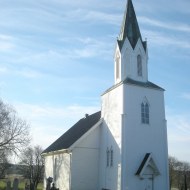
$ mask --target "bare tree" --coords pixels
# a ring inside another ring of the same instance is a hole
[[[21,150],[21,148],[28,144],[29,140],[29,127],[27,123],[23,120],[18,117],[16,112],[10,105],[6,104],[1,100],[0,101],[0,152],[7,152],[11,153],[12,152],[16,153]]]
[[[0,155],[0,179],[5,177],[6,171],[9,167],[10,165],[8,161],[8,157],[6,153],[7,152],[1,152]]]
[[[178,161],[175,157],[169,156],[169,160],[168,158],[169,164],[169,172],[170,176],[169,174],[170,185],[170,189],[172,189],[172,188],[175,184],[176,179],[176,175],[177,165]]]
[[[188,190],[186,189],[190,187],[189,179],[190,181],[190,164],[186,162],[182,162],[178,160],[174,157],[169,156],[169,164],[170,180],[170,190],[172,187],[176,187],[180,190]]]
[[[35,188],[36,190],[39,183],[39,182],[43,180],[44,168],[44,160],[42,156],[41,155],[42,151],[43,151],[41,147],[39,146],[35,146],[34,148],[30,147],[29,147],[22,153],[20,158],[21,160],[21,162],[19,162],[23,165],[22,169],[25,176],[27,178],[30,180],[30,187],[34,186],[34,190]],[[32,187],[31,189],[33,189]]]

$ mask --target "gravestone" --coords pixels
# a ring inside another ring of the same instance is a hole
[[[11,181],[7,181],[6,190],[11,190]]]
[[[25,190],[30,190],[30,186],[26,181],[25,186]]]
[[[56,188],[54,183],[53,182],[51,189],[52,190],[59,190],[59,188]]]
[[[16,177],[13,182],[13,190],[18,190],[18,187],[19,181]]]
[[[51,183],[53,182],[53,178],[52,177],[48,177],[50,178],[47,178],[46,183],[46,190],[50,190],[51,188]]]

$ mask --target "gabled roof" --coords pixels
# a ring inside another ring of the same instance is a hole
[[[146,154],[139,167],[136,173],[136,175],[140,175],[140,174],[142,170],[145,165],[145,164],[150,156],[150,153],[146,153]]]
[[[139,38],[142,42],[145,50],[146,52],[146,42],[143,42],[142,39],[140,31],[137,20],[135,12],[132,1],[130,0],[128,0],[124,16],[123,21],[121,28],[120,34],[118,38],[118,44],[120,48],[121,49],[123,45],[126,38],[130,41],[132,48],[134,49]]]
[[[147,173],[145,174],[145,171],[147,167],[150,167],[153,172],[153,175],[157,176],[157,175],[161,174],[160,173],[152,157],[152,154],[150,153],[146,153],[143,160],[142,161],[136,173],[136,175],[141,176],[139,177],[143,178],[143,174],[148,175],[147,174]]]
[[[101,112],[100,111],[91,115],[87,115],[86,117],[81,119],[67,131],[59,138],[46,149],[44,150],[42,154],[51,152],[60,150],[67,149],[72,145],[81,137],[90,129],[100,120],[101,116]]]

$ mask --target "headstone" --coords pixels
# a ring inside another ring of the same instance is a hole
[[[55,184],[53,182],[51,189],[52,190],[59,190],[59,188],[56,188]]]
[[[50,190],[51,188],[51,183],[53,182],[53,178],[52,177],[48,177],[50,178],[47,178],[46,183],[46,190]]]
[[[7,181],[6,190],[11,190],[11,181]]]
[[[30,186],[26,181],[25,186],[25,190],[30,190]]]
[[[56,190],[55,185],[53,182],[52,185],[51,190]]]
[[[16,177],[13,182],[13,190],[18,190],[18,187],[19,181]]]

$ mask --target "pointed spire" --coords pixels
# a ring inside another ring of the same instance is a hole
[[[125,13],[124,15],[123,22],[121,28],[120,34],[118,40],[121,49],[126,38],[127,37],[130,42],[132,47],[134,48],[139,38],[140,38],[142,42],[142,39],[141,34],[139,28],[136,16],[133,5],[131,0],[128,0]]]

